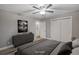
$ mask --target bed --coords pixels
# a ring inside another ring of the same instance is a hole
[[[72,42],[62,42],[54,40],[50,40],[45,38],[40,39],[42,40],[34,41],[33,43],[34,38],[34,34],[30,32],[31,33],[22,34],[13,36],[12,39],[13,44],[16,49],[17,47],[17,53],[15,54],[20,55],[69,55],[72,51]]]

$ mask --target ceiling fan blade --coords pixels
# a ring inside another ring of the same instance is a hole
[[[45,8],[47,9],[53,5],[51,4],[50,4]]]
[[[31,12],[35,10],[34,8],[33,10],[31,10],[23,11],[23,13]]]
[[[23,11],[20,13],[16,13],[19,15],[25,14],[36,10],[34,9],[32,10]]]
[[[39,11],[32,13],[33,14],[39,13]]]
[[[67,10],[69,9],[61,8],[52,8],[55,10]]]
[[[54,13],[54,11],[48,10],[45,11],[47,12]]]
[[[41,9],[35,6],[33,6],[33,8],[40,10]]]

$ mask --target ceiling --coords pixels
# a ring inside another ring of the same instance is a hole
[[[54,13],[47,13],[44,15],[38,14],[40,13],[36,14],[34,14],[32,13],[38,11],[36,9],[32,7],[34,5],[32,4],[1,4],[0,7],[0,9],[6,11],[11,12],[17,14],[21,16],[21,15],[26,16],[27,16],[37,19],[48,19],[54,17],[54,16],[64,14],[69,13],[73,12],[71,13],[78,12],[79,12],[79,5],[77,4],[53,4],[52,8],[51,6],[50,9],[54,11]],[[33,10],[33,11],[32,12],[32,10]]]

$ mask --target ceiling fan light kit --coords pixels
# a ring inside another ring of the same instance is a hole
[[[42,15],[46,14],[45,13],[45,11],[40,11],[39,13]]]
[[[37,4],[37,6],[35,5],[33,5],[33,9],[34,8],[39,11],[37,12],[32,13],[34,14],[38,13],[42,15],[46,14],[46,12],[51,13],[55,12],[51,10],[48,9],[53,5],[51,4]]]

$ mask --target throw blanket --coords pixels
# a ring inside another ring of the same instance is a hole
[[[51,52],[61,43],[59,41],[51,40],[44,39],[42,40],[38,40],[40,41],[33,42],[26,44],[23,45],[18,47],[18,53],[24,55],[47,55],[51,54]]]

